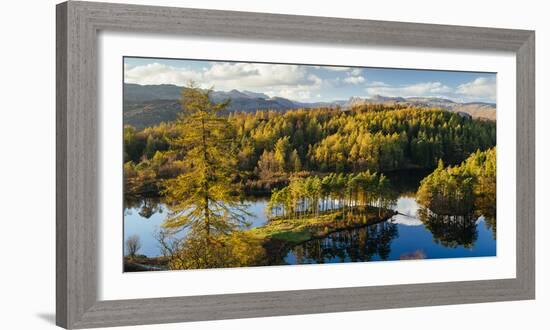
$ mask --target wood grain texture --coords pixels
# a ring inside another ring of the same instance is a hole
[[[295,42],[368,45],[413,46],[417,47],[486,50],[516,51],[529,35],[530,31],[516,30],[397,22],[289,15],[242,12],[133,5],[81,2],[79,6],[85,7],[99,28],[111,30],[221,37],[227,38],[266,39]]]
[[[516,78],[517,82],[516,97],[517,101],[516,130],[517,139],[516,146],[516,197],[517,201],[516,212],[516,234],[517,238],[516,255],[516,276],[524,286],[523,288],[528,295],[534,299],[535,295],[535,166],[535,33],[533,32],[525,41],[516,53]]]
[[[96,30],[90,29],[89,18],[84,12],[83,7],[72,3],[65,3],[58,6],[59,23],[58,28],[63,27],[63,31],[58,31],[62,36],[58,40],[58,57],[62,57],[59,68],[58,94],[57,160],[60,164],[56,188],[57,202],[57,254],[60,258],[57,263],[57,295],[61,296],[60,303],[63,311],[56,315],[57,324],[72,328],[97,301],[97,248],[98,200],[99,195],[97,169],[98,132],[97,127],[98,115],[96,103],[97,87],[95,54],[96,44]]]
[[[66,134],[67,92],[67,3],[59,5],[56,9],[56,123],[56,231],[56,316],[57,324],[62,326],[67,327],[67,294],[68,290],[67,283],[67,265],[68,261],[67,256],[67,236],[66,232],[67,224],[67,216],[66,212],[67,200],[66,190],[67,180],[67,150],[66,146],[67,138]]]
[[[175,322],[362,310],[527,299],[533,299],[535,294],[534,205],[535,100],[534,87],[534,31],[407,23],[190,9],[70,1],[57,6],[57,177],[56,181],[57,195],[57,266],[56,270],[57,324],[66,328],[78,328]],[[98,301],[97,255],[99,195],[104,187],[98,187],[98,164],[97,55],[97,35],[98,31],[121,31],[280,41],[284,42],[406,46],[481,51],[513,51],[517,58],[517,279],[310,290],[110,301]]]

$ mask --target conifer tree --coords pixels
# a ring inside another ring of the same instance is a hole
[[[183,89],[181,98],[182,112],[177,124],[181,134],[173,138],[169,143],[182,153],[186,172],[164,182],[164,193],[171,208],[171,214],[164,224],[165,228],[176,229],[189,228],[193,244],[187,246],[197,246],[197,258],[204,260],[204,267],[213,266],[209,259],[215,259],[216,247],[223,235],[228,235],[245,223],[246,205],[240,204],[238,187],[231,182],[236,173],[236,154],[231,146],[234,132],[226,119],[217,114],[228,106],[228,102],[214,103],[210,100],[211,90],[201,90],[195,84],[191,84]]]

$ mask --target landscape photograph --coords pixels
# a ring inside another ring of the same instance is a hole
[[[416,262],[411,260],[486,257],[496,257],[496,130],[497,110],[496,73],[364,67],[131,57],[123,57],[123,198],[123,272],[157,271],[383,261]]]

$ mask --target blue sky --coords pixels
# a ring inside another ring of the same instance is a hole
[[[492,73],[396,69],[306,65],[273,64],[255,63],[143,58],[125,57],[124,62],[124,79],[126,83],[134,83],[143,85],[154,84],[174,84],[180,86],[186,85],[191,79],[204,88],[212,87],[216,90],[228,91],[234,89],[264,93],[270,96],[278,96],[305,102],[346,100],[353,96],[364,97],[371,97],[376,95],[410,97],[440,97],[462,102],[474,102],[478,101],[496,103],[496,74]]]

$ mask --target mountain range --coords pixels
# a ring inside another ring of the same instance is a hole
[[[220,102],[231,99],[227,112],[236,111],[252,112],[258,110],[267,110],[283,111],[300,108],[337,107],[346,110],[353,106],[362,104],[411,105],[420,107],[441,108],[446,110],[468,115],[474,118],[482,118],[492,120],[496,120],[496,105],[491,103],[476,102],[470,103],[461,103],[442,98],[414,97],[396,97],[374,96],[369,98],[353,97],[347,100],[338,100],[330,102],[299,102],[280,97],[270,97],[266,94],[245,90],[241,91],[234,89],[228,92],[222,91],[212,91],[211,98],[213,102]],[[182,87],[174,85],[150,85],[124,84],[124,104],[123,109],[124,123],[131,125],[139,129],[156,124],[175,120],[181,109],[179,102]]]

